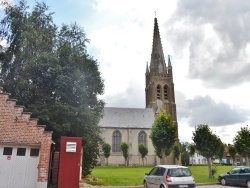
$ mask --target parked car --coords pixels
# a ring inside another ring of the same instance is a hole
[[[158,165],[154,167],[153,167],[150,172],[145,174],[144,181],[144,188],[194,188],[196,187],[194,178],[193,177],[188,167],[176,165]]]
[[[224,174],[219,175],[218,180],[222,185],[238,185],[245,186],[249,188],[250,188],[250,167],[248,166],[238,166],[232,169],[228,172]]]

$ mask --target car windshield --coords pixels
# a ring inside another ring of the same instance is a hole
[[[228,172],[231,174],[238,174],[240,172],[240,168],[235,168],[233,169],[232,169]]]
[[[189,169],[187,168],[172,168],[174,169],[169,169],[168,174],[169,176],[174,177],[178,177],[191,176],[191,173]]]

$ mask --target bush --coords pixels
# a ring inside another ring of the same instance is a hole
[[[215,174],[216,174],[217,170],[216,166],[212,168],[212,173],[213,179]]]

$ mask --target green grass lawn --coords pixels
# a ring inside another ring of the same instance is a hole
[[[88,181],[87,183],[92,185],[107,186],[135,186],[142,185],[143,183],[143,178],[145,174],[145,173],[149,172],[152,167],[153,166],[141,167],[120,167],[110,166],[106,167],[95,167],[92,172],[92,174],[88,176],[88,178],[93,180],[94,178],[94,181]],[[230,166],[216,166],[217,171],[214,178],[209,180],[208,175],[208,167],[206,166],[189,166],[190,169],[195,179],[196,183],[210,183],[208,182],[214,183],[212,182],[218,183],[217,178],[219,174],[224,173],[228,171],[232,168],[234,167]]]

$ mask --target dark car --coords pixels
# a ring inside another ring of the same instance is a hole
[[[218,180],[222,185],[238,185],[245,186],[249,188],[250,188],[250,167],[248,166],[237,166],[225,174],[223,174],[219,175]]]

